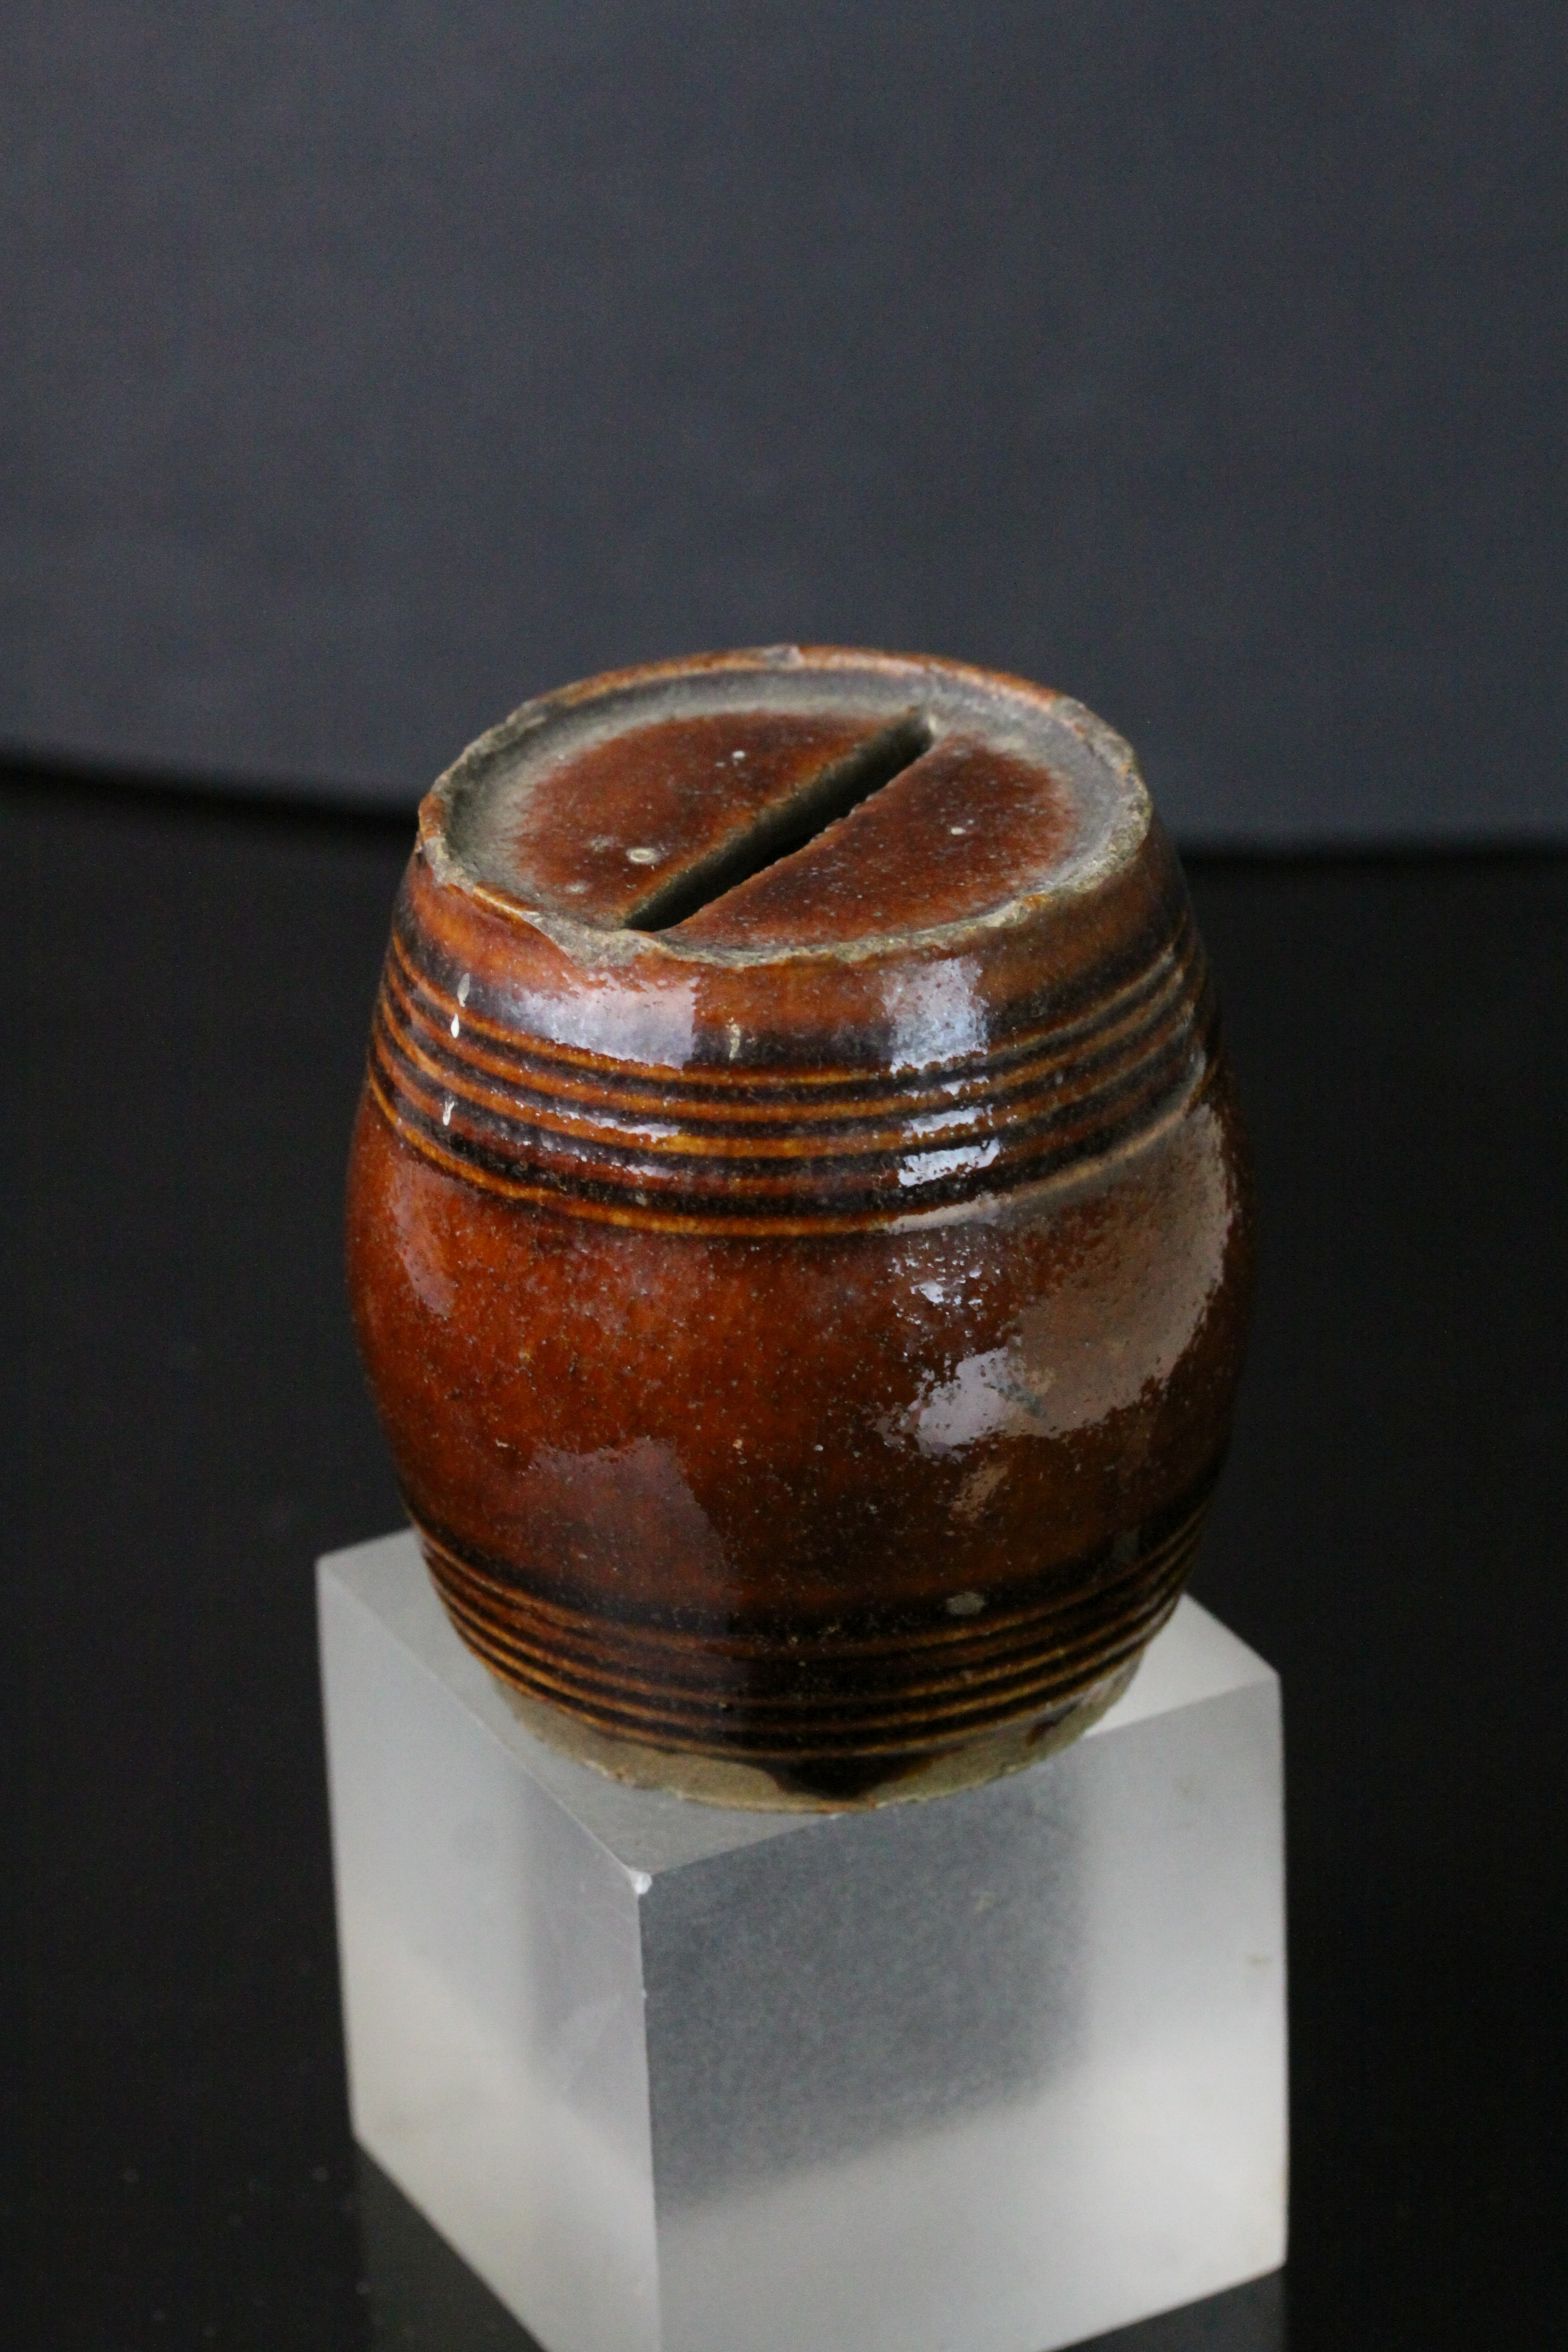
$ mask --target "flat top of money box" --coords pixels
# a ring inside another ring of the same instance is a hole
[[[957,664],[836,649],[787,647],[712,656],[596,678],[525,706],[468,751],[432,795],[439,855],[452,878],[511,901],[555,926],[640,937],[670,953],[703,959],[856,952],[1002,922],[1102,882],[1134,854],[1148,827],[1148,803],[1127,746],[1080,705],[1047,690]]]

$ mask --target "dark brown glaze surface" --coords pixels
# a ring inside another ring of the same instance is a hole
[[[830,946],[869,928],[886,933],[958,922],[1007,904],[1019,895],[1021,877],[1046,874],[1068,843],[1073,825],[1070,807],[1041,766],[960,735],[936,744],[828,831],[686,920],[679,928],[682,943],[706,947],[742,946],[780,950]]]
[[[713,714],[663,719],[601,739],[542,766],[527,796],[497,793],[486,830],[486,850],[508,885],[536,905],[609,926],[621,926],[667,873],[689,867],[863,740],[875,721],[784,713],[762,719]]]
[[[1065,699],[949,665],[783,649],[595,681],[527,709],[473,749],[429,798],[395,919],[354,1150],[349,1209],[350,1280],[364,1353],[410,1509],[457,1627],[560,1736],[596,1761],[737,1801],[839,1803],[916,1792],[1019,1762],[1099,1700],[1169,1612],[1189,1567],[1227,1434],[1249,1286],[1240,1135],[1183,884],[1123,746]],[[678,919],[637,928],[655,890]]]

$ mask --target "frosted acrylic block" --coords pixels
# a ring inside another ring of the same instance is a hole
[[[1196,1603],[1184,1599],[1119,1704],[1076,1744],[1017,1775],[941,1798],[842,1815],[743,1814],[620,1786],[541,1747],[450,1627],[406,1532],[320,1563],[321,1634],[350,2099],[357,2138],[549,2352],[1047,2352],[1258,2277],[1283,2261],[1286,2145],[1281,1757],[1277,1677]]]

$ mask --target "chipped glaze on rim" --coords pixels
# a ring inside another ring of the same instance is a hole
[[[1040,885],[982,913],[897,934],[900,946],[959,950],[969,941],[1028,920],[1050,905],[1092,892],[1132,863],[1149,834],[1153,810],[1131,746],[1093,712],[1063,693],[1002,673],[936,658],[837,647],[790,646],[696,656],[609,672],[535,698],[517,709],[469,746],[426,794],[419,813],[419,846],[437,882],[462,890],[508,919],[531,924],[586,964],[650,959],[737,966],[813,960],[851,962],[887,953],[887,933],[805,947],[719,947],[579,921],[566,910],[539,908],[478,870],[452,838],[462,830],[465,807],[499,779],[556,749],[564,721],[598,716],[606,734],[635,722],[641,704],[691,680],[693,711],[724,707],[701,696],[716,684],[752,691],[752,707],[787,709],[819,705],[822,678],[842,679],[848,699],[857,682],[887,696],[887,714],[905,708],[912,694],[940,717],[973,716],[994,734],[998,713],[1010,709],[1018,716],[1018,746],[1043,764],[1068,769],[1075,786],[1101,803],[1097,829]],[[593,741],[591,722],[579,740]]]

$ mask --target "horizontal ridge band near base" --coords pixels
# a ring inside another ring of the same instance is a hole
[[[742,1762],[791,1764],[948,1745],[1060,1708],[1137,1656],[1168,1616],[1188,1576],[1208,1506],[1211,1479],[1130,1559],[1110,1556],[1053,1569],[1033,1597],[974,1616],[932,1615],[927,1623],[856,1637],[842,1630],[692,1631],[595,1616],[538,1598],[421,1527],[419,1536],[433,1579],[460,1635],[505,1682],[607,1735]]]

